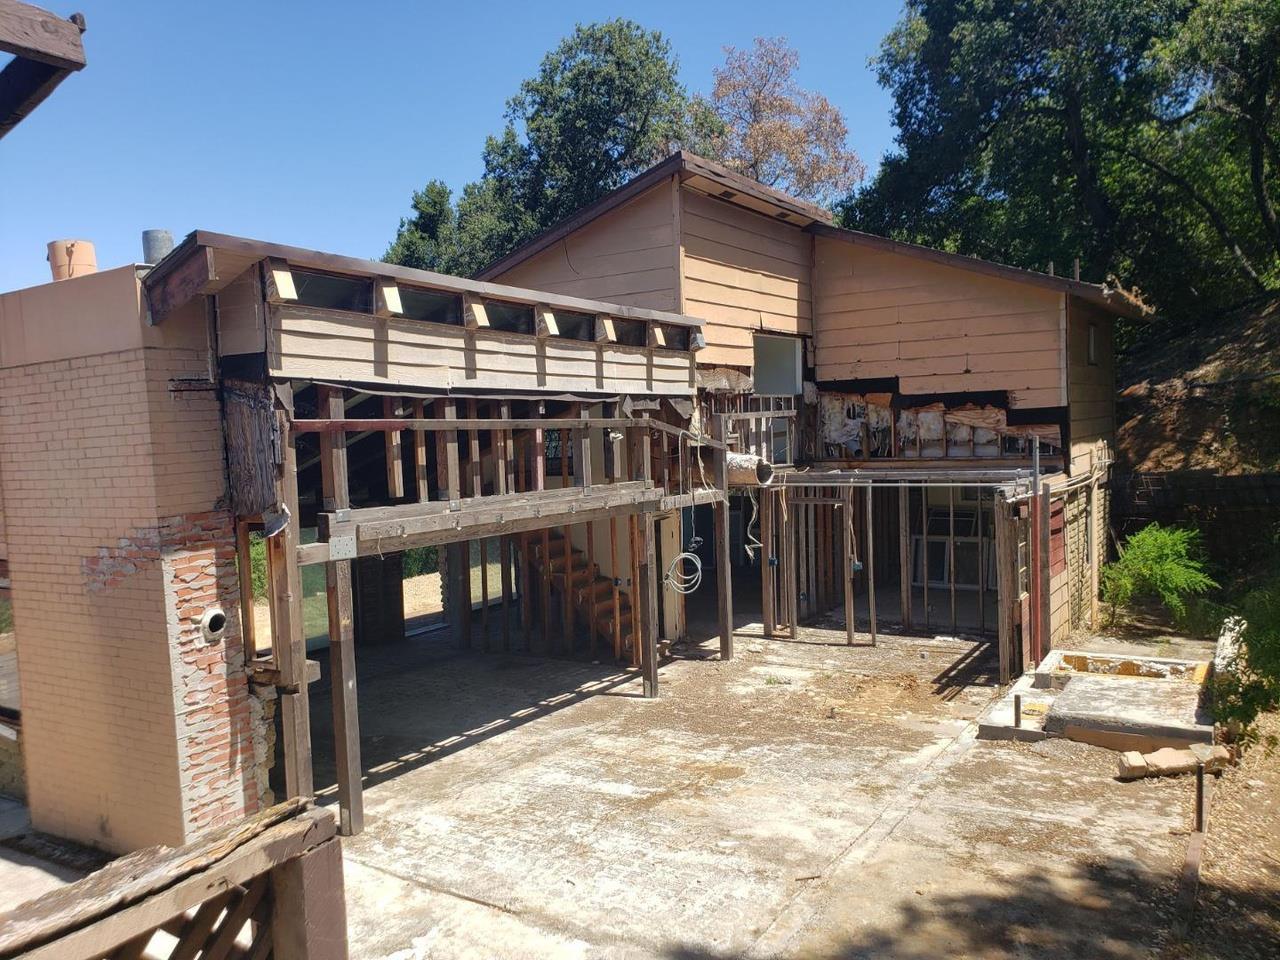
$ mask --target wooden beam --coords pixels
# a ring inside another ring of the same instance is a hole
[[[74,71],[83,68],[86,62],[81,36],[85,29],[85,20],[79,13],[66,20],[38,7],[16,0],[0,0],[0,51],[66,71]]]
[[[356,668],[355,664],[351,564],[349,559],[330,561],[326,566],[326,584],[332,712],[339,799],[339,833],[353,835],[363,830],[363,799]],[[327,510],[344,510],[350,508],[346,439],[344,435],[322,435],[320,439],[320,460],[323,502]],[[345,402],[342,388],[317,385],[318,404],[330,417],[344,416]]]
[[[844,491],[844,501],[839,511],[841,521],[843,554],[843,568],[840,581],[843,585],[844,603],[846,626],[846,643],[851,646],[855,641],[856,625],[853,567],[855,555],[854,489]]]
[[[1037,661],[1041,660],[1052,650],[1051,587],[1051,485],[1047,479],[1041,482],[1039,505],[1039,541],[1036,548],[1040,558],[1038,609],[1032,613],[1038,617],[1040,627],[1039,646],[1037,653]]]
[[[304,960],[347,960],[347,928],[342,851],[339,841],[331,840],[271,870],[272,908],[271,944],[273,958]]]
[[[733,610],[730,538],[728,515],[729,508],[728,493],[727,450],[717,449],[713,461],[713,472],[715,485],[725,496],[712,505],[718,612],[718,625],[720,636],[720,658],[725,661],[732,660],[734,651],[733,634]],[[725,429],[724,419],[714,415],[710,426],[714,439],[724,441]]]
[[[666,331],[658,324],[652,323],[648,325],[647,341],[647,345],[652,348],[668,348],[668,341]]]
[[[213,249],[202,247],[146,286],[149,315],[148,319],[149,325],[158,325],[173,310],[190,301],[193,297],[206,294],[218,277],[216,270]]]
[[[13,129],[39,106],[68,75],[69,71],[38,61],[18,58],[11,61],[0,72],[0,139]]]

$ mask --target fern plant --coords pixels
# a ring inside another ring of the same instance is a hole
[[[1194,529],[1168,526],[1152,523],[1128,538],[1123,552],[1117,561],[1106,565],[1101,572],[1103,598],[1111,606],[1113,617],[1116,608],[1130,606],[1135,600],[1157,599],[1176,620],[1186,616],[1188,598],[1205,593],[1219,585],[1204,571],[1200,550],[1199,532]]]

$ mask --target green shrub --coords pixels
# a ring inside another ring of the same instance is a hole
[[[1119,560],[1103,567],[1101,578],[1103,598],[1111,606],[1113,617],[1116,608],[1129,606],[1138,600],[1157,599],[1177,620],[1186,616],[1188,599],[1219,586],[1204,570],[1198,531],[1189,528],[1165,527],[1153,522],[1128,538]]]
[[[250,534],[249,548],[253,595],[257,598],[263,598],[267,596],[268,584],[267,550],[266,541],[262,534],[256,532]]]
[[[432,546],[414,548],[404,551],[403,558],[403,578],[408,579],[425,574],[437,572],[439,568],[437,547]]]
[[[1261,713],[1280,708],[1280,572],[1273,572],[1268,580],[1245,593],[1233,606],[1246,623],[1235,659],[1228,670],[1215,676],[1213,694],[1214,715],[1218,722],[1234,726],[1242,745],[1249,745],[1257,740],[1255,723]]]

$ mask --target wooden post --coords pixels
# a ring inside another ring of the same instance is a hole
[[[347,922],[341,846],[337,839],[331,838],[303,854],[285,862],[270,872],[272,906],[271,915],[271,956],[276,960],[348,960]]]
[[[362,780],[352,604],[351,560],[345,559],[326,563],[326,589],[328,613],[329,654],[333,729],[339,805],[339,832],[344,835],[357,835],[363,828]],[[345,432],[324,432],[319,437],[323,505],[326,511],[346,510],[350,505]],[[317,385],[318,407],[328,419],[344,419],[345,403],[342,388]]]
[[[644,696],[650,699],[658,697],[656,563],[652,516],[646,513],[638,516],[641,538],[640,586],[639,591],[641,602],[638,610],[633,610],[633,629],[640,625],[639,640]]]
[[[1087,535],[1089,540],[1088,553],[1090,564],[1090,626],[1096,629],[1099,624],[1099,571],[1103,553],[1098,544],[1098,532],[1101,528],[1099,522],[1099,502],[1098,475],[1095,474],[1089,486],[1088,515]]]
[[[733,620],[730,539],[728,516],[727,449],[722,447],[715,450],[714,469],[714,481],[721,497],[713,503],[713,527],[720,640],[720,656],[722,660],[731,660],[733,656]],[[724,417],[716,416],[712,422],[712,438],[723,443],[726,435]]]
[[[773,492],[768,487],[760,489],[760,530],[761,554],[762,602],[762,618],[765,638],[772,638],[776,628],[774,591],[775,572],[771,561],[774,559],[774,517]]]
[[[642,604],[641,583],[641,527],[640,518],[635,514],[630,514],[629,519],[631,573],[631,612],[632,616],[631,647],[631,665],[638,668],[641,664],[642,615],[645,608]]]
[[[240,593],[240,608],[242,643],[246,659],[257,656],[257,642],[254,613],[254,600],[249,523],[240,519],[236,524],[236,538],[237,564]]]
[[[928,546],[929,534],[928,498],[928,486],[921,484],[921,507],[922,527],[921,546],[923,610],[924,614],[924,624],[926,631],[931,630],[931,612],[929,602],[929,584],[930,578]]]
[[[483,537],[476,540],[479,556],[479,565],[481,585],[480,636],[478,645],[481,650],[488,649],[488,585],[487,542]],[[474,498],[480,498],[483,494],[483,469],[480,440],[480,431],[473,429],[468,431],[468,469],[470,478],[471,494]],[[467,401],[467,414],[470,419],[478,419],[478,403],[474,398]],[[471,606],[470,577],[468,570],[468,605]],[[469,556],[471,546],[467,544],[467,551]]]
[[[461,650],[469,649],[471,624],[470,552],[468,543],[451,543],[446,546],[446,571],[450,586],[449,595],[456,647]],[[457,430],[438,432],[437,451],[444,470],[440,485],[452,507],[462,499],[462,489]],[[451,397],[437,400],[437,416],[445,420],[457,420],[457,401]]]
[[[910,487],[900,482],[898,490],[899,544],[900,590],[901,620],[904,628],[912,627],[911,547],[910,529]]]
[[[1017,602],[1016,563],[1016,547],[1011,536],[1011,520],[1009,503],[1001,498],[993,497],[994,544],[997,564],[997,627],[999,662],[999,680],[1002,685],[1010,682],[1012,674],[1012,655],[1013,605]]]
[[[956,595],[955,562],[955,549],[954,544],[955,536],[954,487],[948,485],[948,518],[949,522],[948,535],[948,560],[951,625],[952,634],[958,633]]]
[[[1038,551],[1040,555],[1039,580],[1039,605],[1037,614],[1040,624],[1040,640],[1037,655],[1037,663],[1045,657],[1052,647],[1051,598],[1051,488],[1049,480],[1044,480],[1041,484]]]
[[[977,514],[976,518],[977,530],[978,599],[979,634],[985,635],[985,593],[987,586],[987,563],[985,558],[986,546],[983,507],[983,486],[977,486]]]
[[[843,501],[838,511],[842,519],[843,565],[842,579],[844,590],[844,601],[846,625],[846,643],[851,646],[854,642],[856,630],[853,567],[855,557],[854,528],[854,495],[851,487],[842,492]]]
[[[427,435],[425,431],[417,430],[412,432],[415,477],[419,502],[426,502],[430,499],[429,494],[429,480],[427,446]],[[423,399],[418,399],[413,402],[413,417],[420,420],[425,418],[425,405]]]
[[[872,508],[873,502],[873,488],[869,483],[865,489],[865,499],[866,503],[864,523],[865,527],[865,544],[864,551],[866,559],[868,600],[871,642],[874,647],[877,642],[877,628],[875,566],[873,514]]]
[[[280,704],[285,774],[285,790],[288,797],[310,797],[314,795],[306,665],[305,634],[303,629],[301,576],[297,556],[299,536],[297,478],[295,438],[289,428],[290,413],[278,409],[276,415],[283,456],[276,482],[277,502],[288,510],[289,518],[280,531],[267,539],[269,591],[274,631],[273,648],[281,678]],[[277,384],[277,394],[292,408],[292,393],[288,385]]]
[[[502,634],[502,650],[507,653],[511,651],[510,634],[511,621],[510,613],[512,590],[511,559],[511,536],[504,534],[499,537],[499,556],[501,572]],[[492,434],[495,451],[495,488],[500,495],[514,493],[514,475],[511,460],[511,431],[499,430]],[[501,401],[499,408],[501,420],[511,420],[509,401]]]
[[[784,515],[781,533],[783,542],[784,558],[781,577],[786,589],[786,601],[788,616],[789,637],[794,640],[798,638],[799,605],[798,600],[798,575],[796,559],[797,529],[797,515],[798,505],[788,504],[784,501]]]

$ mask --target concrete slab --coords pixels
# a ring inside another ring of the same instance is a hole
[[[1192,743],[1212,743],[1214,738],[1213,718],[1200,706],[1200,688],[1197,684],[1130,677],[1078,674],[1056,695],[1045,719],[1044,729],[1048,733],[1117,750],[1136,750],[1145,753],[1167,746],[1184,748]]]
[[[452,654],[446,645],[362,650],[360,698],[366,763],[366,832],[345,842],[352,957],[554,957],[699,958],[863,955],[839,951],[872,931],[894,939],[900,957],[952,955],[935,926],[922,935],[904,909],[945,911],[963,894],[999,896],[1053,872],[1082,877],[1098,859],[1121,860],[1170,882],[1176,873],[1182,806],[1143,781],[1116,804],[1110,758],[1102,762],[1059,754],[1092,749],[1068,742],[985,744],[974,741],[975,719],[995,694],[991,650],[976,644],[884,638],[878,648],[843,646],[843,631],[802,630],[801,642],[765,641],[753,625],[738,632],[734,662],[680,660],[662,667],[662,699],[643,701],[634,676],[604,665]],[[318,785],[325,784],[329,705],[322,682],[312,688]],[[1111,921],[1138,953],[1150,950],[1154,934],[1123,901]],[[1049,821],[1055,843],[1034,851],[1020,847]],[[1034,920],[1048,932],[1071,920],[1048,907]]]

